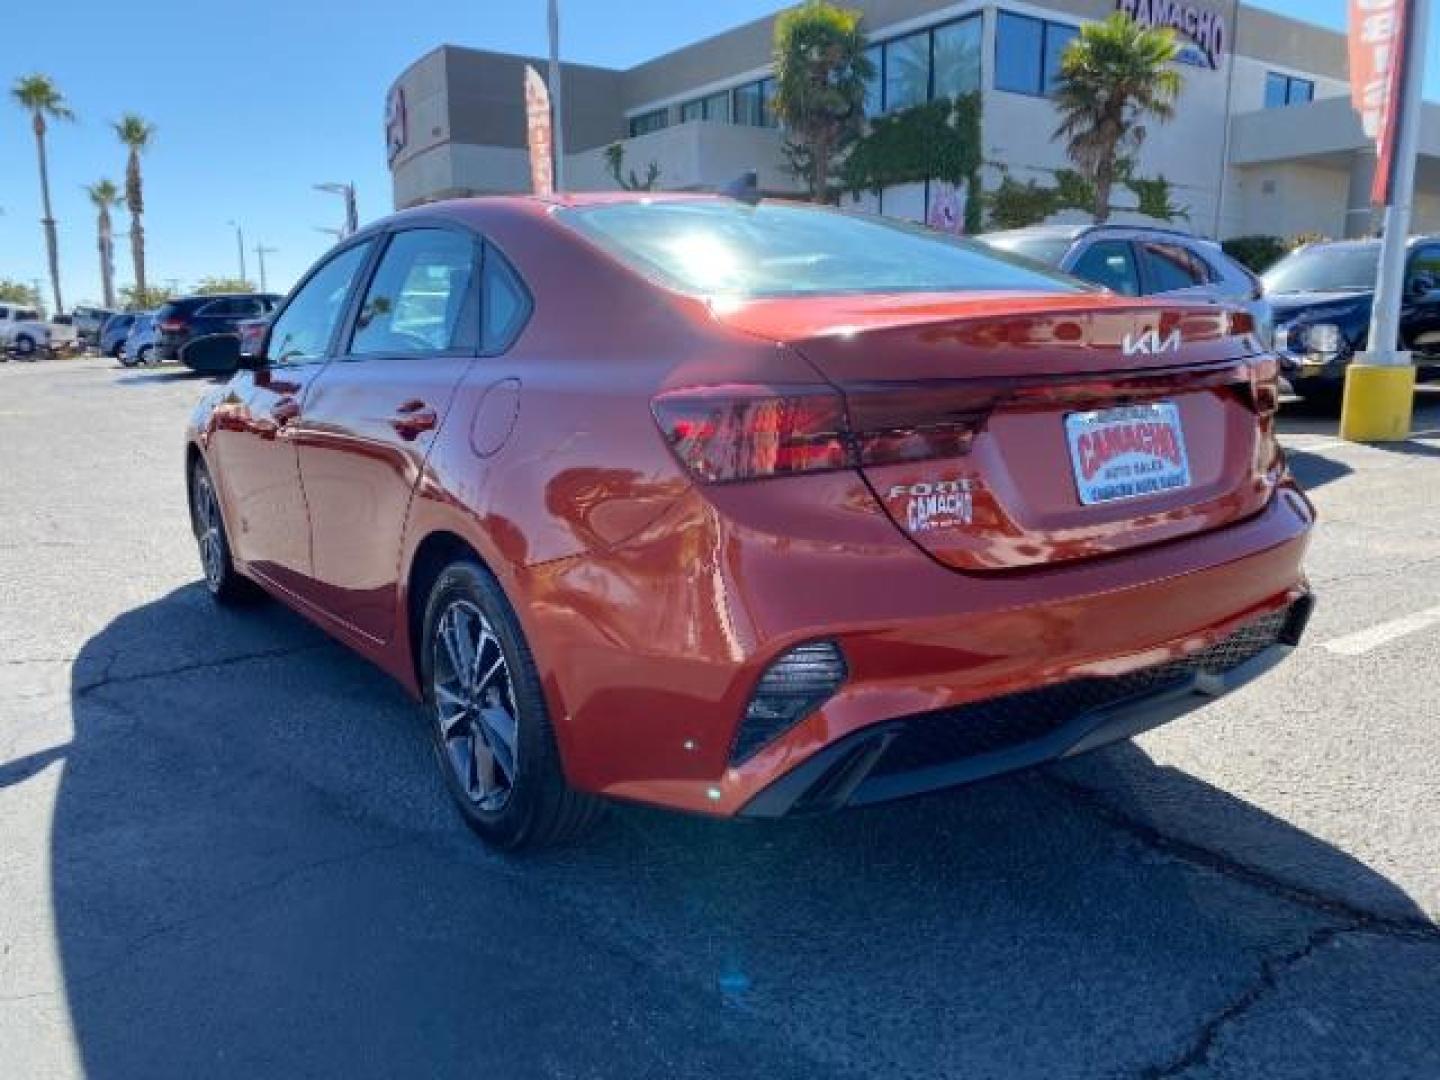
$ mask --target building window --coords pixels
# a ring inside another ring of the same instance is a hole
[[[773,102],[775,91],[775,79],[768,78],[735,88],[733,92],[732,115],[734,123],[745,126],[766,127],[775,127],[779,125],[773,110]]]
[[[930,33],[922,32],[885,43],[884,107],[886,112],[909,108],[929,101],[930,83]]]
[[[730,91],[723,91],[687,103],[681,106],[680,118],[682,123],[694,120],[705,120],[726,123],[730,122]]]
[[[933,34],[932,66],[933,72],[933,98],[952,97],[981,90],[981,54],[982,20],[978,15],[934,29]]]
[[[634,137],[663,129],[668,126],[669,120],[668,109],[663,108],[650,111],[631,118],[629,122],[629,137]]]
[[[915,106],[943,97],[952,97],[981,89],[981,50],[982,20],[978,14],[926,31],[920,32],[869,47],[866,52],[875,72],[866,85],[865,112],[870,117]]]
[[[883,112],[884,94],[884,64],[883,45],[872,45],[864,51],[872,66],[872,76],[866,81],[864,109],[866,117],[873,117]]]
[[[1264,107],[1268,109],[1310,103],[1314,98],[1314,81],[1290,76],[1275,72],[1268,72],[1266,79]]]
[[[1070,25],[1002,12],[998,16],[996,40],[996,89],[1035,96],[1047,96],[1053,93],[1065,48],[1078,36],[1078,29]]]

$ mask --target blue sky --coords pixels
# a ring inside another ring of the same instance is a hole
[[[78,124],[55,125],[50,141],[52,183],[67,304],[98,300],[100,294],[93,211],[80,186],[104,176],[123,181],[124,155],[108,123],[125,111],[137,111],[159,127],[146,161],[148,277],[188,287],[203,275],[238,272],[231,218],[243,223],[248,247],[260,242],[277,250],[266,259],[271,289],[285,290],[332,241],[314,227],[339,225],[340,199],[311,190],[316,181],[354,181],[363,221],[390,210],[381,118],[386,87],[409,62],[441,41],[520,53],[545,50],[545,0],[425,0],[419,4],[370,0],[252,0],[245,4],[143,0],[121,6],[89,0],[52,2],[8,5],[0,78],[8,94],[0,106],[0,278],[45,278],[34,145],[26,117],[7,100],[14,78],[37,69],[55,77],[78,116]],[[777,0],[734,0],[703,4],[658,0],[565,0],[562,10],[565,58],[603,65],[626,66],[785,6]],[[1260,5],[1343,29],[1346,0],[1265,0]],[[117,243],[117,278],[130,281],[128,246]],[[1439,63],[1427,78],[1428,97],[1440,96]],[[1431,56],[1440,55],[1439,25],[1432,28]],[[254,252],[249,253],[249,274],[256,277]]]

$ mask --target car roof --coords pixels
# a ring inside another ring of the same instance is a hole
[[[1379,237],[1367,237],[1365,238],[1334,240],[1320,240],[1304,245],[1304,249],[1313,249],[1317,248],[1332,249],[1340,248],[1365,249],[1378,247],[1382,241]],[[1440,243],[1440,235],[1429,234],[1411,236],[1407,240],[1407,248],[1411,248],[1428,243]]]
[[[1213,247],[1219,246],[1215,241],[1176,229],[1159,226],[1105,223],[1101,224],[1044,225],[992,232],[983,234],[988,238],[1022,239],[1026,238],[1066,240],[1073,242],[1085,237],[1097,235],[1111,235],[1123,238],[1156,236]]]

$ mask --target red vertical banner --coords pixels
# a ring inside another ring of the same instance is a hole
[[[1407,34],[1413,0],[1349,0],[1349,53],[1353,104],[1360,115],[1366,136],[1376,142],[1377,164],[1371,202],[1386,207],[1391,203],[1400,112],[1400,97],[1407,59]]]
[[[526,66],[524,79],[529,151],[533,192],[538,195],[547,196],[554,194],[552,123],[549,91],[543,79],[533,67]]]

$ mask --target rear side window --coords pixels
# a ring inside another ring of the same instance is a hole
[[[323,357],[326,353],[353,283],[368,256],[371,241],[366,241],[337,254],[315,272],[294,296],[275,322],[266,350],[271,364],[282,364]]]
[[[511,266],[492,246],[486,249],[483,282],[482,313],[482,348],[486,354],[497,354],[505,351],[518,335],[528,317],[531,302],[529,295]]]
[[[1122,295],[1137,296],[1141,291],[1133,250],[1128,241],[1099,241],[1089,246],[1076,262],[1072,272],[1083,279],[1102,286]]]
[[[1180,245],[1145,241],[1137,244],[1144,264],[1150,293],[1163,293],[1193,288],[1210,283],[1210,274],[1204,264],[1187,249]]]
[[[441,353],[474,346],[475,336],[470,320],[463,316],[472,303],[472,285],[475,279],[477,246],[468,235],[443,229],[415,229],[396,234],[388,245],[368,289],[355,326],[350,352],[354,355],[402,354],[417,355]]]
[[[763,203],[753,206],[737,201],[718,199],[599,205],[561,212],[559,217],[625,263],[677,290],[704,295],[759,297],[933,291],[1019,290],[1073,293],[1084,290],[1076,281],[980,245],[899,221],[795,204]]]

